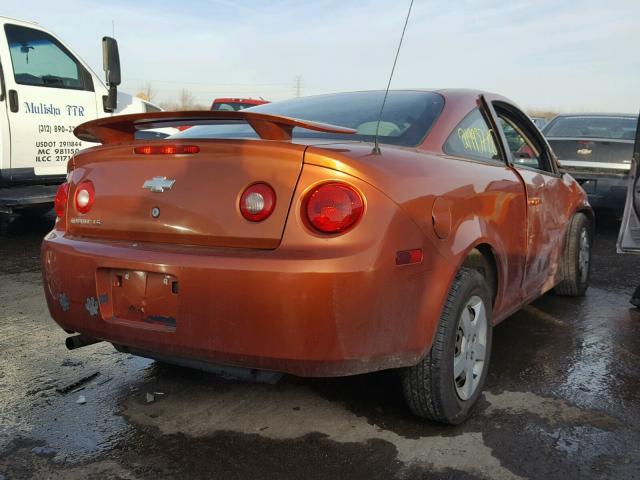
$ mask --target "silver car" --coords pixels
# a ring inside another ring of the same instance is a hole
[[[588,195],[590,203],[595,209],[607,209],[619,216],[623,210],[626,196],[628,175],[630,167],[637,122],[635,115],[625,114],[598,114],[561,114],[552,119],[542,130],[553,149],[564,170],[571,174],[581,185]]]
[[[631,253],[640,254],[640,128],[636,130],[633,152],[633,158],[630,170],[624,213],[617,244],[618,253]],[[640,307],[640,284],[636,289],[631,301],[635,306]]]

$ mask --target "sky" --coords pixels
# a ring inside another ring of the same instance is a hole
[[[151,1],[95,0],[2,0],[0,15],[38,22],[60,38],[102,77],[101,36],[115,34],[119,44],[124,91],[135,93],[149,82],[155,94],[153,103],[176,101],[182,88],[190,91],[199,103],[208,104],[216,97],[239,96],[276,100],[295,97],[298,77],[302,95],[385,88],[410,1],[368,0],[194,0]],[[473,88],[500,93],[527,109],[559,111],[597,111],[637,113],[640,109],[640,0],[538,0],[534,1],[458,0],[443,1],[415,0],[391,88]]]

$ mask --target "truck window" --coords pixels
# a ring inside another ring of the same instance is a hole
[[[15,25],[7,24],[5,29],[13,67],[15,82],[19,84],[46,87],[87,90],[94,91],[90,76],[86,70],[79,63],[58,41],[46,33],[38,30]]]

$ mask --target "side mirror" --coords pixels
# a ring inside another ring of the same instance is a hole
[[[120,60],[117,42],[114,38],[108,37],[103,37],[102,41],[103,59],[103,69],[105,72],[106,82],[109,89],[108,95],[102,99],[105,112],[112,112],[116,110],[117,106],[117,87],[121,82]]]

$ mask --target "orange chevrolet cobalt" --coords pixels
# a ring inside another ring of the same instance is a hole
[[[69,162],[67,182],[60,186],[55,203],[57,222],[41,246],[45,294],[52,317],[71,336],[66,340],[70,349],[105,340],[124,352],[195,367],[218,366],[308,376],[342,376],[387,369],[398,370],[409,409],[420,417],[455,425],[468,417],[481,394],[489,366],[493,326],[550,289],[561,295],[583,295],[588,285],[594,215],[583,190],[571,176],[563,172],[547,142],[529,118],[509,100],[493,94],[467,90],[398,90],[390,92],[380,117],[384,91],[329,94],[267,104],[236,112],[162,112],[111,117],[88,122],[76,128],[77,138],[103,144],[77,153]],[[139,130],[191,124],[189,129],[162,140],[135,140]]]

